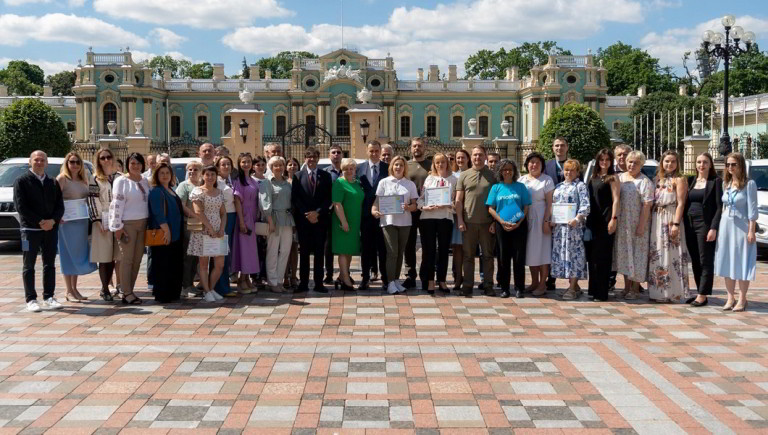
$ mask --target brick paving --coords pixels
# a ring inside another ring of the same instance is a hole
[[[768,265],[760,262],[746,313],[723,313],[724,292],[720,278],[710,305],[702,308],[634,302],[560,301],[552,293],[546,297],[521,299],[432,297],[422,292],[392,296],[373,290],[357,294],[332,291],[329,297],[312,292],[300,298],[263,292],[208,305],[193,299],[177,304],[155,305],[147,293],[142,269],[139,285],[146,305],[131,307],[97,301],[66,303],[62,311],[25,312],[20,272],[20,255],[0,244],[0,354],[0,433],[169,433],[183,429],[214,433],[374,433],[398,430],[403,433],[569,433],[581,431],[622,434],[727,433],[766,433],[768,429],[768,356]],[[81,278],[81,292],[97,299],[97,273]],[[63,302],[64,284],[59,276],[58,294]]]

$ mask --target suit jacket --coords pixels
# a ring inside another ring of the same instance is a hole
[[[54,228],[62,218],[64,213],[64,204],[61,190],[56,180],[46,175],[42,185],[33,172],[27,170],[27,173],[18,177],[14,183],[14,204],[21,221],[21,228],[34,229],[40,229],[39,222],[45,219],[52,219],[56,222]]]
[[[560,177],[558,177],[558,170],[557,163],[556,159],[551,159],[545,162],[545,166],[542,172],[547,175],[551,177],[555,185],[559,184],[564,181],[564,178],[562,170],[560,172]]]
[[[357,177],[360,181],[364,194],[362,217],[365,218],[371,217],[371,210],[376,198],[376,190],[380,181],[389,176],[388,171],[388,164],[382,161],[379,162],[379,167],[378,178],[374,180],[371,180],[368,174],[370,165],[368,159],[357,167]]]
[[[723,207],[722,201],[723,191],[723,182],[721,178],[717,177],[712,177],[707,180],[705,191],[704,202],[702,203],[705,223],[707,223],[710,229],[718,230]],[[697,176],[688,176],[688,180],[689,194],[695,185]],[[690,217],[689,213],[690,201],[686,200],[685,210],[686,222],[690,228]]]
[[[327,171],[316,169],[316,185],[314,195],[310,188],[308,170],[306,167],[295,174],[292,181],[291,201],[295,220],[297,226],[301,226],[312,225],[305,216],[308,211],[315,211],[319,214],[318,219],[320,224],[327,224],[329,217],[329,212],[331,204],[331,194],[332,182],[330,174]]]

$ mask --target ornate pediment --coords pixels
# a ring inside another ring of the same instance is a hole
[[[329,68],[325,73],[323,77],[323,83],[343,79],[347,79],[352,80],[358,83],[362,83],[361,70],[359,69],[353,69],[350,67],[343,65]]]

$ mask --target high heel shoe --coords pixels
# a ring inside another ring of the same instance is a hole
[[[700,302],[696,300],[693,301],[689,304],[693,307],[699,307],[704,306],[708,304],[708,298],[705,298],[704,301]]]
[[[344,291],[353,291],[355,290],[353,286],[354,285],[349,285],[344,282],[340,279],[337,279],[334,283],[334,287],[336,290],[340,289]]]
[[[743,312],[746,310],[748,303],[748,301],[744,301],[744,305],[742,306],[737,306],[733,307],[732,311],[735,312]]]
[[[105,301],[110,302],[114,301],[114,298],[108,288],[107,290],[102,290],[100,293],[101,298]]]
[[[88,299],[81,295],[79,296],[73,293],[68,292],[65,296],[65,299],[69,302],[80,302],[80,303]]]
[[[732,310],[736,302],[735,303],[735,299],[730,299],[732,300],[727,301],[725,305],[723,306],[722,310],[725,311]]]

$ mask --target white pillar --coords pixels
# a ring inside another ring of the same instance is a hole
[[[84,116],[82,99],[78,98],[79,102],[76,103],[76,135],[77,139],[82,140],[84,137],[84,127],[83,122]]]
[[[531,140],[538,140],[539,134],[539,103],[532,103],[532,131]]]
[[[298,120],[297,124],[302,124],[306,122],[305,120],[304,113],[304,107],[302,106],[298,106]]]
[[[290,125],[292,126],[297,124],[298,115],[298,111],[296,106],[291,106],[291,116]]]
[[[331,131],[332,131],[332,124],[331,120],[332,112],[331,106],[325,106],[325,126],[326,130]]]
[[[389,109],[382,111],[381,124],[380,129],[382,137],[383,136],[387,136],[389,135],[388,126],[389,126],[388,117]]]
[[[390,140],[394,141],[397,140],[397,128],[396,130],[397,123],[397,119],[395,113],[395,109],[394,105],[388,107],[389,117],[389,134]]]
[[[128,126],[128,102],[124,99],[120,102],[121,106],[120,116],[118,120],[119,124],[119,132],[122,134],[127,134],[131,131]]]
[[[152,108],[152,99],[143,99],[143,114],[144,126],[143,131],[144,135],[153,138],[153,124],[154,116]]]
[[[83,130],[84,130],[82,136],[86,142],[90,140],[89,136],[90,132],[91,121],[90,114],[90,104],[85,97],[82,104]]]
[[[318,104],[317,117],[317,124],[322,127],[325,127],[325,106],[321,105]]]
[[[97,103],[94,96],[93,98],[92,96],[93,100],[89,103],[91,107],[91,126],[93,127],[95,135],[100,133],[100,129],[98,123],[98,112]]]
[[[133,119],[136,117],[136,102],[134,97],[128,104],[128,118],[126,126],[127,127],[127,131],[130,132],[130,127],[132,124]]]

